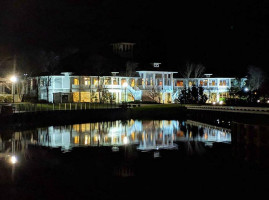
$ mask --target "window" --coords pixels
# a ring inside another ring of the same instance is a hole
[[[192,81],[189,81],[189,84],[188,84],[190,88],[193,84]]]
[[[133,78],[131,81],[131,87],[134,87],[135,85],[135,80]]]
[[[162,74],[156,74],[155,76],[156,80],[158,78],[162,78]]]
[[[216,86],[216,80],[210,80],[209,82],[209,86]]]
[[[74,85],[79,85],[79,79],[78,78],[74,78]]]
[[[104,85],[110,85],[111,83],[111,78],[105,78],[104,83]]]
[[[121,81],[121,85],[123,85],[126,81],[126,79],[122,79]]]
[[[90,78],[84,78],[85,84],[86,85],[90,85],[91,83]]]
[[[113,78],[113,85],[118,85],[118,80],[117,79],[119,78],[115,78],[114,80]]]
[[[98,78],[94,78],[94,85],[97,86],[98,84]]]
[[[179,79],[176,83],[176,86],[181,87],[185,86],[184,85],[182,80],[179,81]]]
[[[226,86],[227,85],[226,80],[220,80],[220,84],[218,85],[222,86]]]

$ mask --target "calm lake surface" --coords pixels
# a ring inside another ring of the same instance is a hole
[[[76,124],[61,126],[52,126],[14,132],[6,131],[0,133],[0,197],[11,199],[58,199],[139,199],[146,199],[150,198],[161,199],[177,196],[179,190],[189,193],[196,191],[194,195],[208,191],[221,193],[240,192],[244,189],[244,194],[253,191],[266,190],[268,186],[258,184],[269,178],[267,171],[256,171],[241,164],[233,158],[231,130],[190,120],[183,121],[171,120],[130,120],[126,121],[113,121]]]

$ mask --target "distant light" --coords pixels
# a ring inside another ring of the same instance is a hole
[[[219,104],[222,105],[223,103],[223,101],[220,101]]]
[[[10,81],[14,83],[17,82],[17,77],[16,76],[12,76],[10,79]]]
[[[267,103],[269,103],[269,100],[267,100]]]
[[[123,138],[123,142],[124,144],[128,144],[128,138],[126,136]]]
[[[248,92],[249,90],[246,86],[244,89],[245,92]]]
[[[215,102],[211,103],[214,105],[217,103]]]
[[[17,163],[17,159],[16,156],[12,155],[14,156],[11,156],[10,161],[11,164],[16,164]]]
[[[126,83],[125,81],[123,84],[123,88],[124,86],[126,88],[128,85],[127,81]]]
[[[257,100],[257,103],[260,103],[260,100]]]

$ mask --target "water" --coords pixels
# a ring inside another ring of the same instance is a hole
[[[10,148],[8,144],[3,149],[3,143],[9,144],[11,140],[16,143],[16,148],[23,148],[30,144],[33,144],[55,148],[61,148],[63,152],[70,152],[74,147],[97,146],[110,146],[114,147],[126,145],[137,145],[137,149],[140,150],[176,149],[178,148],[177,142],[201,142],[210,147],[215,142],[222,142],[231,143],[231,133],[229,129],[221,128],[193,121],[161,120],[130,120],[128,121],[115,121],[77,124],[61,126],[52,126],[14,133],[13,136],[6,141],[2,140],[2,149],[0,149],[2,153]],[[15,151],[20,151],[20,149],[15,149]]]
[[[265,171],[261,173],[252,169],[250,170],[234,160],[231,143],[231,130],[194,121],[160,120],[130,120],[128,121],[113,121],[89,123],[60,126],[53,126],[14,132],[0,132],[0,188],[6,188],[0,194],[2,198],[17,199],[19,195],[21,199],[128,199],[132,198],[153,199],[176,197],[182,192],[194,195],[202,194],[206,191],[213,195],[214,191],[220,194],[242,193],[246,194],[252,191],[265,191],[269,188],[262,187],[262,181],[269,179],[269,173]],[[12,163],[12,156],[16,156],[17,160],[13,159],[17,163]]]

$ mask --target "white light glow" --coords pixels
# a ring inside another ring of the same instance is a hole
[[[220,101],[219,104],[222,105],[223,103],[223,101]]]
[[[260,103],[260,100],[257,100],[257,103]]]
[[[16,164],[17,163],[17,159],[16,156],[12,155],[14,156],[11,156],[10,161],[11,164]]]
[[[128,144],[128,138],[126,136],[123,138],[123,142],[124,144]]]
[[[14,83],[17,82],[17,77],[16,76],[12,76],[10,79],[10,81]]]
[[[215,102],[211,103],[214,105],[217,103]]]
[[[246,86],[244,89],[245,92],[248,92],[249,90]]]

